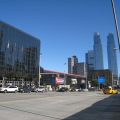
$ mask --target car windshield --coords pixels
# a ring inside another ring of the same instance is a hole
[[[42,89],[43,88],[45,87],[38,87]]]

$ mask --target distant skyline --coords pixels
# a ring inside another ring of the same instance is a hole
[[[1,11],[0,20],[1,20],[27,33],[40,39],[41,41],[41,54],[42,52],[41,61],[41,66],[46,69],[64,72],[64,63],[66,63],[66,71],[68,71],[68,58],[69,58],[75,55],[78,59],[78,62],[85,62],[85,54],[89,50],[93,50],[94,38],[93,40],[94,32],[98,32],[100,34],[103,47],[103,53],[104,69],[108,69],[107,46],[107,37],[110,32],[114,33],[115,44],[118,49],[118,43],[113,14],[111,0],[19,0],[1,0],[1,4],[0,11]],[[119,29],[120,31],[120,0],[114,0]],[[120,54],[117,49],[117,53],[118,69],[120,75]]]

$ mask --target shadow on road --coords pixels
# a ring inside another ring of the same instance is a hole
[[[77,113],[72,115],[72,116],[67,117],[67,118],[61,120],[120,120],[120,94],[116,94],[118,95],[112,95],[107,98],[106,98],[95,103],[91,106]]]

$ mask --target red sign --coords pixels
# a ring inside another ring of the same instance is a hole
[[[64,78],[58,77],[57,76],[55,82],[56,80],[56,84],[64,84]]]

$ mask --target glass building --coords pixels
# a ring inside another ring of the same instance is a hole
[[[94,35],[94,43],[93,47],[94,53],[94,70],[100,70],[104,69],[103,58],[103,50],[100,36],[98,32],[95,32]]]
[[[91,81],[91,71],[94,70],[94,51],[93,50],[89,50],[88,53],[85,54],[85,60],[87,65],[87,69],[88,73],[87,71],[87,77],[88,81]]]
[[[117,59],[116,50],[112,50],[115,48],[116,48],[114,37],[114,34],[113,33],[109,33],[109,35],[107,37],[107,47],[108,61],[108,67],[113,73],[114,85],[117,85],[118,77],[118,70]]]
[[[9,83],[20,86],[22,81],[22,84],[27,83],[25,84],[30,84],[38,80],[39,63],[40,47],[40,41],[39,39],[32,36],[2,21],[0,21],[0,82],[3,83],[2,80],[4,80],[4,84],[9,84]]]

